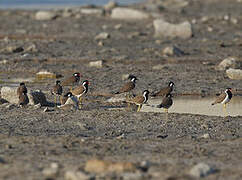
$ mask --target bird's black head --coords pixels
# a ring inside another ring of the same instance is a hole
[[[56,86],[57,85],[61,83],[58,79],[56,82]]]
[[[170,87],[173,87],[175,85],[174,82],[170,81],[169,84]]]
[[[21,81],[20,86],[25,86],[25,84],[26,83],[22,82]]]
[[[73,74],[73,76],[78,77],[80,77],[80,73],[78,72],[77,72]]]
[[[88,80],[84,80],[82,84],[85,85],[89,85],[89,81]]]
[[[139,79],[135,78],[137,77],[133,75],[129,75],[128,79],[129,79],[133,82],[134,82]]]

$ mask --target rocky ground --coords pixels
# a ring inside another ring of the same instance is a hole
[[[239,0],[232,0],[182,1],[168,0],[160,2],[155,0],[127,7],[139,10],[139,14],[129,11],[120,17],[114,15],[115,4],[103,7],[86,7],[51,11],[38,16],[40,12],[19,10],[15,11],[5,10],[0,10],[0,86],[13,85],[25,80],[28,88],[41,90],[46,93],[48,101],[54,101],[49,91],[56,79],[36,79],[36,72],[46,71],[66,77],[75,72],[82,72],[81,80],[88,79],[91,85],[89,94],[84,100],[82,110],[62,110],[51,108],[44,112],[45,107],[35,107],[19,108],[14,105],[4,103],[0,107],[0,179],[142,179],[195,179],[199,177],[206,179],[242,179],[242,143],[242,117],[219,117],[185,114],[171,114],[167,117],[162,113],[146,113],[127,110],[109,110],[113,107],[124,105],[106,103],[109,94],[117,90],[124,82],[126,74],[135,74],[139,79],[134,93],[140,93],[145,89],[153,91],[165,86],[171,79],[175,84],[175,94],[213,95],[223,90],[227,87],[232,87],[237,95],[241,95],[241,75],[231,77],[225,69],[241,69],[242,41],[242,18],[241,14],[242,4]],[[153,26],[156,19],[163,19],[162,23],[169,21],[176,30],[162,33]],[[185,21],[189,22],[187,27],[176,25]],[[93,66],[90,62],[100,61]],[[226,58],[224,65],[219,64]],[[89,161],[94,158],[101,161]]]

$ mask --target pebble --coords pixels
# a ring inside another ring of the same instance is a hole
[[[103,67],[103,61],[101,60],[97,61],[93,61],[89,63],[89,66],[92,67],[100,68]]]
[[[103,32],[99,34],[95,37],[95,40],[102,40],[110,38],[110,34],[105,32]]]
[[[27,52],[37,52],[38,51],[36,45],[34,44],[29,45],[31,46],[26,47],[24,51]]]
[[[231,79],[238,80],[242,80],[242,70],[241,69],[237,69],[229,68],[230,69],[226,70],[226,75]]]
[[[7,64],[9,62],[5,59],[3,60],[2,61],[1,59],[0,64]]]
[[[198,178],[205,177],[215,172],[214,168],[213,168],[210,166],[204,163],[198,163],[198,164],[191,168],[191,169],[189,173],[190,175]]]
[[[38,11],[35,15],[35,19],[38,20],[51,20],[56,18],[57,16],[54,12],[46,11]]]
[[[58,173],[59,165],[56,163],[52,163],[51,162],[50,167],[43,169],[43,171],[42,172],[45,177],[49,179],[51,178],[55,178],[56,177]]]
[[[181,50],[175,46],[169,46],[165,48],[164,48],[162,52],[164,54],[162,55],[169,56],[182,56],[186,54]]]
[[[118,30],[122,28],[122,24],[118,24],[114,26],[114,29]]]
[[[210,136],[207,132],[205,135],[204,133],[201,137],[206,139],[210,138]]]
[[[111,14],[111,18],[115,19],[132,20],[142,20],[150,18],[148,17],[150,16],[146,13],[138,10],[127,8],[122,8],[118,7],[113,9]]]
[[[176,11],[185,7],[188,6],[189,2],[185,0],[163,0],[161,4],[165,9],[174,10]]]
[[[233,57],[229,57],[225,59],[220,62],[218,66],[215,67],[216,70],[221,70],[219,71],[225,70],[229,68],[239,68],[240,66],[240,62],[235,59],[237,58]]]
[[[104,9],[107,11],[109,11],[118,6],[118,4],[117,3],[113,1],[109,1],[105,6],[104,4]]]
[[[41,71],[37,73],[36,74],[36,78],[39,79],[55,79],[56,78],[56,74],[51,72],[49,72],[45,70]]]
[[[192,35],[192,29],[191,24],[187,21],[183,22],[179,24],[172,24],[165,21],[161,19],[157,19],[153,21],[153,23],[155,30],[155,37],[172,38],[176,38],[176,37],[184,39],[190,38]]]
[[[90,15],[103,15],[104,13],[103,9],[91,8],[82,8],[81,10],[80,8],[80,13]]]
[[[64,177],[65,180],[86,180],[93,179],[95,178],[90,175],[87,175],[86,173],[79,171],[66,171]]]

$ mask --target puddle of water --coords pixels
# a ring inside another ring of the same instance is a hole
[[[214,116],[225,116],[225,113],[223,109],[223,105],[221,104],[217,104],[213,106],[210,104],[217,98],[215,97],[208,97],[188,96],[181,96],[177,97],[173,97],[173,103],[172,107],[169,108],[169,112],[172,113],[183,113],[196,114]],[[242,114],[242,96],[233,96],[233,97],[228,105],[227,103],[227,111],[228,115],[233,116],[241,116]],[[160,112],[164,113],[164,109],[162,108],[158,108],[150,106],[144,105],[142,106],[144,107],[140,110],[143,112]],[[161,99],[149,99],[148,104],[151,105],[158,105],[161,101]]]

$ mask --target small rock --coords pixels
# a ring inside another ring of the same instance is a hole
[[[0,64],[7,64],[9,62],[5,59],[3,60],[2,61],[1,59]]]
[[[101,41],[99,41],[98,44],[98,46],[102,46],[100,47],[104,46],[104,43]]]
[[[93,8],[82,8],[81,10],[80,8],[80,13],[84,14],[93,15],[103,15],[104,13],[105,12],[101,9]]]
[[[57,16],[54,12],[46,11],[38,11],[35,15],[35,19],[38,20],[52,20],[56,18]]]
[[[35,44],[33,44],[25,48],[25,52],[37,52],[38,51]]]
[[[221,61],[219,65],[214,68],[217,70],[225,70],[229,68],[240,68],[240,62],[233,57],[229,57],[227,58],[222,61]]]
[[[16,29],[16,33],[25,34],[28,32],[24,29]]]
[[[166,68],[168,66],[159,64],[154,66],[151,68],[154,70],[161,70]]]
[[[118,173],[129,172],[135,172],[137,169],[135,165],[129,162],[114,162],[102,160],[94,159],[92,160],[87,161],[85,167],[85,171],[92,173],[107,173],[114,172]]]
[[[178,48],[174,46],[170,46],[165,48],[164,48],[162,52],[164,54],[162,55],[169,56],[175,56],[173,55],[178,56],[182,56],[186,54],[181,50]]]
[[[113,1],[109,1],[105,6],[104,4],[104,9],[107,11],[109,11],[118,6],[118,4],[117,3]]]
[[[129,78],[130,74],[123,74],[121,78],[123,80],[127,80]]]
[[[55,79],[56,78],[56,74],[51,72],[46,71],[44,70],[45,71],[41,71],[37,73],[36,74],[36,78],[39,79]]]
[[[103,32],[99,34],[95,37],[95,40],[101,40],[110,38],[110,34],[106,33],[107,32]]]
[[[97,61],[94,61],[89,63],[90,68],[91,67],[95,67],[100,68],[103,66],[103,61],[101,60]]]
[[[14,104],[10,104],[9,102],[9,104],[5,106],[5,108],[10,110],[16,107]]]
[[[162,37],[174,38],[176,37],[186,39],[191,37],[192,35],[192,31],[191,24],[187,21],[184,22],[179,24],[172,24],[165,21],[161,19],[156,19],[158,20],[154,20],[153,23],[155,30],[155,37]]]
[[[65,178],[65,180],[85,180],[94,179],[89,175],[85,174],[84,172],[78,171],[66,171],[64,176]]]
[[[114,26],[114,29],[118,30],[122,28],[122,24],[118,24]]]
[[[190,170],[189,174],[192,176],[199,178],[208,176],[208,175],[213,173],[216,171],[213,168],[208,165],[204,163],[200,163],[196,165]]]
[[[210,135],[207,133],[201,136],[201,137],[206,139],[210,138]]]
[[[137,10],[126,8],[122,8],[118,7],[113,9],[111,14],[111,18],[117,19],[130,20],[139,20],[148,19],[149,17],[149,15],[147,13]]]
[[[35,105],[34,106],[35,109],[40,109],[41,108],[41,104],[40,103]],[[44,112],[45,112],[45,111],[44,110]]]
[[[213,28],[211,27],[207,27],[207,31],[210,32],[214,31],[213,30]]]
[[[162,2],[161,0],[161,5],[165,8],[169,10],[174,10],[176,11],[187,6],[188,6],[189,2],[185,0],[163,0]]]
[[[238,19],[232,17],[230,20],[233,24],[238,24]]]
[[[50,167],[49,168],[45,168],[42,172],[45,177],[50,179],[51,178],[55,178],[56,177],[58,173],[58,169],[59,167],[57,163],[51,163]]]
[[[227,76],[231,79],[240,80],[242,80],[242,70],[240,69],[234,69],[230,68],[227,70],[226,71]]]
[[[145,178],[144,178],[142,173],[138,172],[134,173],[128,173],[130,172],[126,173],[123,173],[122,175],[122,179],[125,180],[134,180],[147,179]]]

